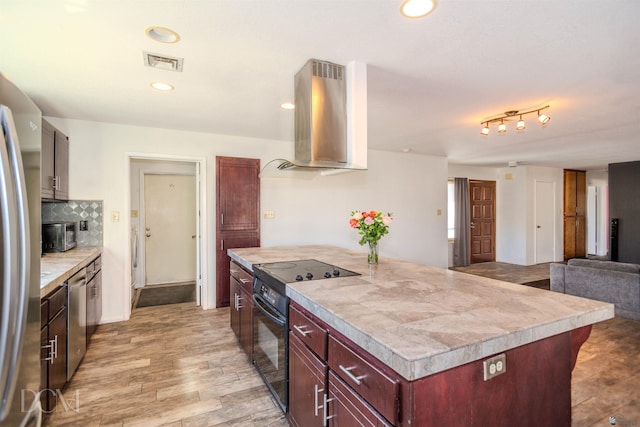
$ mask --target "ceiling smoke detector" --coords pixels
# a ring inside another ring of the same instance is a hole
[[[143,51],[143,57],[145,66],[171,71],[182,72],[183,68],[183,58],[174,57],[152,53]]]

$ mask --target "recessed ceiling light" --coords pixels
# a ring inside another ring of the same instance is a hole
[[[153,82],[149,85],[155,89],[162,91],[170,91],[174,90],[174,86],[168,83],[160,82]]]
[[[400,7],[400,11],[405,17],[412,18],[419,18],[423,17],[432,12],[435,8],[437,3],[436,0],[404,0]]]
[[[284,102],[286,103],[282,103],[280,106],[282,109],[289,110],[295,109],[295,105],[293,103],[289,102]]]
[[[156,26],[152,26],[145,29],[145,32],[147,36],[156,41],[164,43],[175,43],[180,40],[180,36],[174,31],[170,29],[165,27]]]

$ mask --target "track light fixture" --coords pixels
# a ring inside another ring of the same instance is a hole
[[[506,133],[507,130],[505,120],[509,121],[516,116],[520,116],[516,126],[516,131],[524,131],[526,127],[523,116],[528,114],[537,113],[538,120],[542,125],[546,125],[550,121],[550,116],[540,112],[550,107],[548,104],[547,106],[524,111],[512,110],[506,111],[503,115],[499,115],[493,118],[481,122],[482,127],[481,134],[482,135],[487,137],[490,131],[489,125],[493,123],[498,123],[498,133]]]

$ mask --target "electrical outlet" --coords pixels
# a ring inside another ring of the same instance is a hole
[[[484,361],[483,360],[484,382],[491,379],[506,372],[506,355],[503,353],[493,357]]]

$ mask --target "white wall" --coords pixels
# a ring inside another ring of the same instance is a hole
[[[563,245],[562,215],[563,169],[526,166],[500,168],[478,167],[449,164],[448,171],[448,177],[466,177],[470,179],[496,181],[496,261],[522,265],[531,265],[535,263],[535,181],[541,181],[554,182],[556,190],[556,206],[549,209],[555,209],[555,230],[554,234],[556,238],[554,256],[555,261],[562,261],[563,257],[562,249]]]
[[[391,211],[395,219],[390,232],[380,243],[381,258],[389,256],[441,267],[447,267],[446,195],[447,167],[445,158],[369,151],[369,170],[332,176],[323,176],[310,180],[262,178],[261,183],[261,210],[275,210],[275,219],[261,219],[261,241],[263,246],[286,244],[326,243],[354,249],[365,250],[357,245],[358,234],[348,226],[349,212],[356,209]],[[130,263],[129,183],[130,179],[130,157],[143,153],[190,158],[204,158],[206,163],[206,233],[209,238],[203,256],[210,260],[203,285],[207,288],[204,306],[215,307],[215,217],[215,156],[226,156],[260,158],[263,165],[273,158],[292,158],[293,143],[258,139],[64,119],[50,118],[51,122],[70,137],[70,196],[74,199],[103,199],[105,213],[103,267],[104,294],[102,323],[125,320],[129,317],[131,268]],[[110,220],[113,211],[120,211],[120,222]]]

